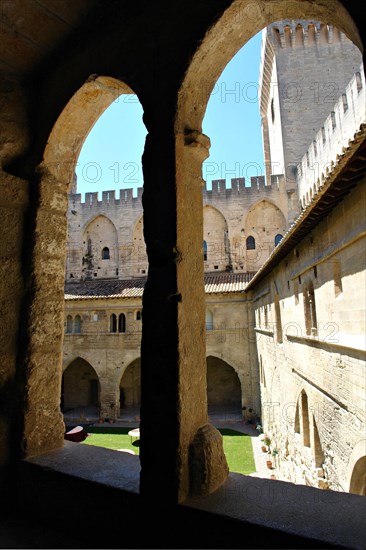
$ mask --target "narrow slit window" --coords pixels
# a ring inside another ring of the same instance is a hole
[[[80,315],[76,315],[74,321],[74,333],[78,334],[81,333],[81,319]]]
[[[120,333],[124,333],[126,330],[126,318],[124,314],[122,312],[120,315],[119,313],[118,324],[118,332]]]
[[[117,318],[115,314],[111,314],[110,319],[110,332],[112,333],[116,333],[117,331]]]
[[[246,240],[246,249],[249,250],[254,250],[256,248],[255,239],[253,236],[248,236]]]
[[[73,331],[73,320],[71,315],[68,315],[67,317],[66,328],[66,332],[67,334],[71,334]]]
[[[108,247],[104,247],[102,250],[102,259],[105,260],[109,260],[110,258],[110,251]]]

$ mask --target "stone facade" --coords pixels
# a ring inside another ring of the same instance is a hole
[[[275,460],[285,478],[294,482],[342,491],[350,491],[350,467],[353,450],[362,442],[366,427],[365,416],[366,402],[365,369],[365,238],[363,233],[365,225],[365,180],[363,179],[341,203],[337,205],[327,219],[310,229],[305,237],[259,282],[253,281],[252,297],[256,321],[255,327],[260,373],[263,428],[272,440],[272,450],[276,448],[280,451]],[[361,492],[365,490],[362,481],[357,489]]]
[[[366,37],[362,3],[346,0],[222,0],[200,3],[190,0],[162,6],[143,0],[131,3],[80,0],[76,2],[30,1],[24,3],[2,2],[0,12],[3,47],[0,54],[1,268],[0,451],[1,524],[13,523],[12,545],[31,547],[43,544],[31,538],[36,527],[49,536],[43,546],[60,545],[64,535],[73,535],[64,547],[120,547],[122,516],[125,547],[191,547],[196,533],[204,533],[206,547],[241,547],[246,539],[255,540],[258,546],[293,547],[364,548],[365,531],[363,496],[227,473],[221,441],[207,417],[204,269],[202,259],[203,221],[202,196],[202,161],[208,156],[209,140],[200,131],[211,89],[230,59],[253,35],[276,20],[291,19],[326,21],[343,31],[364,53]],[[63,417],[60,410],[64,324],[64,296],[68,197],[80,148],[94,123],[113,100],[127,89],[137,93],[144,110],[144,122],[148,131],[143,157],[144,185],[144,236],[150,269],[142,298],[143,314],[141,345],[141,424],[140,457],[65,441]],[[364,179],[365,158],[354,142],[328,174],[335,187],[327,193],[324,185],[303,213],[298,230],[321,219],[325,223],[335,198],[340,206],[349,182]],[[350,491],[358,494],[365,470],[364,443],[361,438],[349,455]],[[291,228],[275,251],[277,264],[293,243]],[[96,513],[109,529],[79,529]],[[252,292],[274,259],[266,260],[248,289]],[[157,429],[169,434],[162,447],[156,444]],[[172,530],[149,528],[164,521]],[[306,396],[301,398],[301,409],[306,410]]]
[[[203,189],[203,262],[205,274],[207,409],[228,418],[234,412],[246,421],[261,420],[279,453],[275,460],[284,477],[294,482],[345,491],[350,487],[349,468],[352,452],[358,443],[357,434],[365,428],[363,393],[366,388],[362,381],[364,326],[364,278],[362,226],[364,197],[361,184],[332,211],[325,222],[316,225],[304,241],[299,237],[289,256],[278,261],[274,270],[262,280],[263,268],[276,257],[283,238],[294,232],[306,212],[299,213],[329,191],[329,178],[340,165],[339,160],[365,119],[365,82],[358,49],[341,33],[320,23],[286,21],[268,26],[263,36],[261,71],[261,100],[264,146],[267,165],[272,162],[268,181],[263,177],[252,178],[249,185],[241,178],[212,181],[212,190]],[[134,197],[132,189],[122,190],[118,199],[113,191],[103,192],[100,201],[97,193],[86,193],[83,203],[75,184],[69,196],[63,376],[63,406],[66,417],[75,408],[82,416],[90,406],[97,407],[100,420],[112,422],[132,411],[139,417],[141,382],[142,299],[148,264],[143,231],[142,188]],[[345,91],[330,109],[337,114],[338,123],[331,131],[332,115],[323,122],[324,105],[314,108],[308,73],[291,73],[291,68],[302,66],[309,55],[306,66],[311,68],[319,90],[327,86],[331,75],[334,86]],[[284,98],[283,85],[294,75],[302,102]],[[272,174],[282,158],[283,167],[294,165],[294,173]],[[128,282],[129,290],[108,286],[108,281]],[[327,167],[315,183],[314,165]],[[350,421],[354,427],[353,436],[344,437],[345,427]],[[299,110],[313,112],[304,126]],[[336,60],[341,56],[340,79],[336,80]],[[352,100],[351,109],[344,109],[344,95]],[[237,287],[236,274],[245,275]],[[303,151],[310,142],[312,155]],[[361,289],[357,297],[351,291],[355,288]],[[317,133],[312,130],[316,125],[322,128]],[[292,141],[285,137],[291,129]]]

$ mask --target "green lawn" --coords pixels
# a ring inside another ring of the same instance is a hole
[[[251,437],[231,429],[219,429],[223,436],[224,449],[230,471],[247,474],[255,472],[255,465],[252,447]],[[115,450],[120,449],[129,449],[134,451],[137,456],[139,453],[139,440],[133,439],[132,443],[128,432],[131,428],[115,428],[93,427],[87,426],[86,429],[90,435],[82,444],[95,445]]]

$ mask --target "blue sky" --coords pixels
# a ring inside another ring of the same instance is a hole
[[[225,68],[213,89],[208,103],[203,123],[203,132],[210,137],[211,143],[210,156],[203,164],[202,175],[210,189],[212,179],[226,179],[229,186],[231,178],[243,176],[248,180],[251,176],[264,175],[262,139],[259,110],[258,83],[260,56],[261,32],[239,51]],[[101,116],[91,130],[83,146],[77,163],[76,170],[79,193],[91,192],[107,190],[117,190],[121,189],[143,187],[143,178],[141,160],[146,134],[146,129],[142,121],[143,109],[136,96],[125,96],[121,95]]]

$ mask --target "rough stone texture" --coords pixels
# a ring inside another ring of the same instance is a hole
[[[212,493],[225,481],[228,475],[229,471],[225,455],[222,448],[222,436],[219,431],[210,424],[207,424],[198,430],[189,448],[190,482],[190,495],[203,495]]]
[[[5,160],[1,167],[12,176],[29,180],[30,207],[25,228],[7,235],[9,246],[18,253],[14,270],[3,281],[9,291],[14,290],[14,303],[17,310],[24,304],[23,316],[1,315],[1,333],[10,331],[11,344],[5,364],[6,382],[2,390],[8,401],[13,403],[15,416],[25,416],[25,430],[20,426],[7,437],[2,455],[11,457],[2,474],[8,481],[2,505],[7,506],[14,492],[14,469],[19,448],[24,440],[27,454],[45,452],[49,446],[62,446],[61,423],[56,397],[61,379],[63,284],[66,239],[66,190],[72,183],[75,162],[82,143],[93,122],[101,112],[100,107],[92,114],[84,101],[79,117],[71,117],[52,144],[52,130],[65,107],[87,80],[94,82],[96,73],[125,81],[138,96],[143,106],[148,135],[144,155],[144,233],[149,261],[149,283],[144,296],[144,327],[141,353],[144,439],[141,443],[141,495],[156,501],[156,494],[166,504],[186,498],[188,473],[187,448],[197,430],[193,422],[183,422],[193,409],[193,399],[203,395],[204,346],[203,333],[197,332],[204,324],[203,288],[186,300],[192,274],[200,276],[196,255],[202,250],[201,207],[195,206],[192,211],[197,218],[196,230],[189,231],[191,242],[184,245],[183,229],[189,216],[181,210],[199,181],[201,166],[183,153],[183,140],[176,149],[176,137],[194,131],[199,134],[210,91],[220,73],[235,53],[252,35],[270,22],[287,18],[313,18],[326,20],[340,28],[361,48],[366,41],[361,4],[350,1],[266,0],[253,4],[252,0],[233,1],[168,3],[161,7],[143,0],[132,3],[108,2],[84,2],[60,3],[45,0],[29,3],[26,10],[16,2],[3,2],[1,6],[5,46],[1,54],[1,83],[12,77],[21,91],[11,97],[11,109],[1,102],[1,121],[8,117],[0,143]],[[49,183],[64,205],[49,211],[39,201],[37,168],[44,157],[46,169],[43,174],[48,181],[51,163],[60,173]],[[183,373],[185,363],[198,366],[195,395],[181,394],[189,384]],[[156,446],[155,431],[164,428],[171,434],[164,453]],[[350,512],[354,505],[354,495],[336,495]],[[15,203],[11,198],[1,219],[6,220]],[[190,325],[189,318],[197,302],[198,321]],[[328,514],[325,523],[332,533],[333,515]],[[51,339],[50,344],[42,338],[42,326]],[[55,335],[46,326],[50,320],[55,323]],[[47,142],[56,154],[45,154]],[[62,502],[61,514],[67,514],[66,500]],[[264,523],[259,510],[255,522]],[[338,536],[330,539],[335,544],[344,539]],[[94,495],[95,511],[101,501]],[[53,243],[59,238],[59,254]],[[299,519],[293,517],[293,533]],[[183,302],[173,300],[181,294]],[[57,233],[59,223],[65,230]],[[22,121],[17,114],[26,112]],[[201,199],[195,190],[195,202]],[[312,523],[307,522],[308,534]]]
[[[296,247],[296,252],[289,254],[263,282],[257,284],[252,295],[255,305],[257,345],[260,367],[263,429],[272,436],[272,447],[278,447],[277,465],[288,480],[341,491],[350,491],[350,472],[358,459],[365,455],[364,433],[365,429],[366,392],[364,372],[365,362],[365,276],[364,235],[362,231],[365,221],[365,180],[363,179],[352,193]],[[314,285],[316,315],[315,334],[307,329],[304,296],[309,285]],[[284,336],[282,343],[278,344],[278,328]],[[303,390],[306,395],[306,402],[300,398]],[[358,446],[357,457],[351,455]],[[274,303],[277,292],[278,306]],[[281,314],[276,317],[276,307]]]

